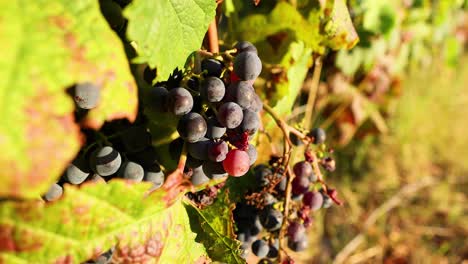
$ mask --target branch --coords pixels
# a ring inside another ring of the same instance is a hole
[[[219,53],[219,46],[218,33],[217,29],[216,18],[210,23],[208,30],[208,35],[209,49],[211,53]]]
[[[307,107],[305,112],[304,123],[304,128],[306,129],[310,129],[313,110],[314,109],[315,101],[320,81],[320,78],[322,66],[322,58],[323,57],[319,56],[315,59],[314,66],[314,70],[312,78],[312,84],[310,88],[307,103]]]

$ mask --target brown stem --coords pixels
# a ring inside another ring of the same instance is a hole
[[[307,103],[307,107],[305,112],[304,123],[304,128],[306,129],[310,129],[311,122],[313,110],[314,109],[315,101],[320,81],[320,78],[322,66],[322,58],[323,57],[319,56],[315,59],[314,66],[314,70],[312,78],[312,84],[310,88]]]
[[[208,29],[208,33],[209,51],[212,53],[219,53],[219,47],[218,34],[217,30],[216,17],[210,24]]]

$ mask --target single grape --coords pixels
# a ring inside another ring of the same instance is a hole
[[[243,118],[243,114],[242,109],[238,104],[232,102],[228,102],[223,104],[222,104],[218,110],[217,119],[222,126],[232,129],[238,127],[242,122]]]
[[[308,190],[310,185],[310,181],[309,178],[305,177],[297,177],[297,176],[293,179],[292,184],[292,191],[293,195],[298,196],[304,193]]]
[[[186,141],[193,143],[203,138],[206,133],[207,129],[207,125],[205,119],[199,114],[193,112],[183,116],[179,121],[177,128],[179,135]]]
[[[289,134],[290,138],[291,141],[293,145],[298,146],[304,145],[303,144],[303,143],[301,139],[295,134],[290,132]]]
[[[54,183],[44,195],[44,197],[43,195],[44,200],[49,201],[49,202],[54,201],[61,197],[63,193],[63,187],[56,183]]]
[[[237,149],[231,149],[226,156],[226,158],[222,163],[223,166],[226,172],[230,175],[236,177],[242,176],[242,175],[246,174],[250,167],[250,162],[248,153],[244,151]]]
[[[93,171],[104,177],[112,175],[118,171],[122,162],[120,154],[110,146],[106,146],[96,150],[92,153],[90,158],[91,168]]]
[[[80,83],[75,86],[74,93],[74,99],[78,107],[82,109],[92,109],[96,107],[99,103],[100,99],[100,87],[93,83],[89,82],[83,82],[85,83]]]
[[[206,138],[202,138],[198,141],[193,143],[188,143],[187,146],[187,150],[190,155],[195,158],[201,160],[207,160],[208,158],[208,146],[209,148],[211,142],[207,139]]]
[[[152,140],[151,133],[143,126],[130,126],[129,128],[121,132],[119,137],[124,147],[127,152],[138,152],[143,150],[147,147],[151,145]]]
[[[320,128],[315,128],[310,132],[310,136],[313,137],[314,141],[313,140],[314,144],[321,144],[325,142],[326,138],[326,134],[324,130]]]
[[[239,81],[241,82],[236,82],[229,85],[226,91],[226,95],[224,99],[224,101],[229,102],[234,102],[240,106],[244,109],[250,108],[255,99],[255,91],[251,83],[244,81]]]
[[[288,239],[293,241],[297,241],[301,240],[304,235],[305,237],[306,231],[304,225],[298,222],[291,222],[288,227],[287,229],[287,233]]]
[[[308,246],[307,236],[302,236],[298,241],[288,240],[288,247],[292,250],[296,252],[304,251]]]
[[[277,210],[270,206],[266,207],[261,211],[260,216],[260,221],[263,227],[269,231],[275,231],[279,229],[280,228],[283,221],[283,216],[281,212]]]
[[[151,89],[149,93],[149,103],[148,107],[153,110],[157,112],[165,112],[167,109],[167,100],[169,92],[168,91],[165,87],[158,86],[151,88]]]
[[[75,185],[80,184],[86,180],[86,179],[90,174],[89,169],[84,158],[85,157],[79,157],[76,159],[67,167],[65,175],[65,179],[70,183]]]
[[[208,146],[208,157],[211,161],[216,162],[221,162],[225,159],[228,152],[229,151],[227,143],[224,141],[219,141],[217,142],[211,141]]]
[[[309,191],[305,193],[303,197],[303,203],[304,205],[309,207],[312,211],[315,211],[321,208],[323,204],[324,200],[322,194],[318,192],[315,192]]]
[[[119,172],[119,176],[126,179],[137,181],[139,182],[143,180],[145,173],[143,168],[141,165],[131,161],[126,161],[122,166]]]
[[[189,91],[184,88],[178,87],[180,88],[175,88],[170,90],[167,96],[167,105],[168,111],[174,114],[175,115],[180,116],[184,115],[188,113],[192,110],[194,102],[193,98]]]
[[[199,165],[201,166],[192,169],[192,172],[191,181],[194,186],[198,186],[206,183],[211,179],[204,173],[202,165]]]
[[[302,161],[296,163],[293,168],[293,171],[296,176],[296,177],[300,177],[309,178],[313,173],[313,169],[310,163],[306,161]]]
[[[277,202],[277,200],[272,194],[268,193],[264,193],[262,197],[263,205],[266,206],[272,205]]]
[[[269,247],[269,251],[267,255],[268,258],[277,258],[279,254],[279,247],[274,245],[271,245],[270,243]]]
[[[215,59],[209,58],[205,59],[203,59],[201,63],[201,69],[204,73],[206,70],[206,76],[209,76],[220,77],[222,73],[224,67],[221,61]]]
[[[226,90],[225,86],[222,80],[216,77],[209,77],[204,80],[204,81],[201,87],[201,95],[206,101],[214,103],[215,102],[220,102],[223,98],[225,94]]]
[[[98,174],[94,174],[90,177],[88,177],[89,181],[99,183],[104,183],[104,184],[106,183],[105,179]]]
[[[333,200],[325,193],[323,189],[321,189],[320,192],[321,196],[322,194],[323,200],[322,207],[324,208],[328,208],[332,206],[333,204]]]
[[[233,47],[237,49],[237,53],[240,53],[245,51],[247,52],[251,52],[258,53],[256,47],[251,43],[247,41],[238,41]]]
[[[243,132],[248,132],[249,134],[250,135],[254,135],[252,134],[256,133],[259,128],[260,124],[260,119],[259,114],[250,110],[247,109],[243,111],[243,118],[242,122],[240,126],[240,130]]]
[[[264,165],[257,165],[254,170],[254,174],[256,181],[257,185],[261,187],[267,186],[269,184],[269,180],[266,177],[273,174],[271,170],[271,169]]]
[[[207,131],[205,137],[212,139],[218,139],[222,137],[223,137],[226,132],[226,127],[222,126],[219,122],[215,117],[210,117],[207,122]]]
[[[145,171],[144,176],[144,181],[150,182],[153,183],[153,188],[156,189],[160,188],[163,184],[165,179],[165,176],[161,169],[159,165],[155,164],[154,165],[150,170]]]
[[[254,80],[260,75],[262,68],[262,63],[260,59],[256,53],[245,51],[247,52],[242,52],[237,55],[234,60],[234,72],[240,79],[245,81]]]
[[[258,155],[257,151],[254,145],[250,144],[249,145],[246,151],[249,157],[250,165],[253,165],[257,159]]]
[[[263,226],[262,226],[260,221],[258,215],[255,215],[251,222],[249,231],[252,236],[256,236],[263,230]]]
[[[189,154],[187,155],[186,166],[189,168],[196,168],[202,165],[204,161],[202,160],[197,159],[193,157]]]
[[[259,112],[263,109],[263,103],[260,97],[256,94],[254,94],[253,99],[249,108],[248,109],[250,110],[258,113]]]
[[[252,243],[252,252],[257,256],[260,258],[266,257],[269,251],[269,246],[267,242],[259,239]]]
[[[228,176],[228,174],[223,167],[222,163],[221,162],[205,161],[202,166],[204,173],[211,179],[217,179]]]

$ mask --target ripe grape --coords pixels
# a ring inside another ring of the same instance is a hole
[[[233,47],[237,49],[237,53],[240,53],[245,51],[247,52],[251,52],[258,53],[256,47],[251,43],[247,41],[238,41]]]
[[[258,153],[254,145],[250,144],[249,144],[247,149],[246,151],[249,157],[250,165],[253,165],[257,159],[258,155]]]
[[[252,104],[254,100],[256,94],[254,89],[250,83],[245,81],[239,81],[241,82],[236,82],[229,85],[225,95],[224,101],[230,102],[234,102],[240,106],[244,109],[251,107]]]
[[[67,167],[65,175],[65,179],[72,184],[76,184],[74,185],[80,184],[86,180],[90,173],[87,165],[83,158],[84,157],[80,157],[76,159]]]
[[[260,221],[263,227],[269,231],[274,231],[279,229],[280,228],[283,221],[283,216],[281,212],[277,210],[270,206],[266,207],[261,211],[260,216]]]
[[[258,129],[260,125],[260,119],[258,113],[247,109],[246,108],[243,112],[243,119],[240,128],[242,132],[248,132],[250,136],[251,135],[257,132]]]
[[[212,161],[217,162],[221,162],[225,159],[228,152],[229,151],[227,143],[224,141],[220,141],[216,142],[210,142],[208,146],[208,158]]]
[[[158,86],[151,89],[149,93],[149,100],[150,102],[149,107],[157,112],[165,112],[167,108],[167,97],[169,93],[167,89],[164,87]]]
[[[232,129],[238,127],[241,123],[243,119],[243,115],[242,108],[237,104],[232,102],[228,102],[223,104],[222,104],[218,110],[217,119],[222,126]]]
[[[262,165],[259,165],[255,167],[254,172],[255,178],[258,186],[263,187],[268,185],[269,183],[267,176],[271,175],[273,174],[271,170],[271,169],[266,166]]]
[[[136,163],[131,161],[126,161],[122,166],[119,172],[119,175],[123,178],[131,180],[138,181],[138,182],[143,180],[145,174],[142,166]]]
[[[201,96],[206,100],[209,102],[220,102],[223,98],[225,95],[226,89],[224,84],[222,80],[216,77],[209,77],[204,80],[204,81],[201,87]]]
[[[267,242],[259,239],[252,243],[252,252],[257,256],[260,258],[266,257],[269,251],[269,246]]]
[[[202,60],[201,65],[201,69],[204,73],[206,70],[206,76],[209,76],[220,77],[222,73],[224,67],[222,63],[218,60],[210,58]]]
[[[202,138],[196,142],[187,144],[187,150],[190,155],[195,158],[200,160],[204,160],[208,159],[208,148],[210,144],[209,140],[205,138]]]
[[[210,117],[207,122],[207,132],[205,136],[206,137],[212,139],[218,139],[222,137],[226,132],[226,127],[223,127],[215,117]]]
[[[321,208],[323,204],[324,200],[322,194],[318,192],[314,192],[311,191],[307,192],[306,192],[303,197],[303,203],[304,205],[309,207],[312,211],[315,211]]]
[[[92,170],[102,176],[108,176],[113,174],[117,172],[122,162],[120,154],[110,146],[105,146],[94,151],[91,155],[90,161]]]
[[[313,173],[313,169],[310,163],[306,161],[302,161],[296,163],[293,168],[293,171],[296,176],[297,179],[299,177],[304,178],[310,178]]]
[[[333,200],[325,193],[323,189],[321,189],[320,191],[320,195],[321,194],[323,198],[323,202],[322,207],[324,208],[328,208],[332,206],[333,204]]]
[[[159,165],[155,164],[150,170],[145,171],[144,176],[144,181],[150,182],[153,183],[153,188],[156,189],[160,188],[163,184],[165,179],[165,176],[161,169]]]
[[[253,52],[246,51],[240,53],[235,57],[234,64],[234,72],[240,79],[245,81],[254,80],[260,75],[262,68],[262,64],[260,59],[257,54]]]
[[[263,108],[263,103],[260,97],[256,94],[254,94],[253,99],[249,108],[248,109],[255,112],[260,112]]]
[[[267,257],[270,258],[277,258],[279,254],[279,240],[277,239],[275,239],[275,241],[269,245],[269,251]]]
[[[82,109],[91,109],[95,108],[98,104],[100,100],[100,87],[99,87],[93,83],[89,82],[83,82],[85,83],[80,83],[75,86],[74,93],[74,99],[78,107]]]
[[[50,201],[48,202],[53,201],[61,197],[63,193],[63,187],[56,183],[54,183],[49,189],[46,194],[44,194],[43,198],[45,199],[43,200]]]
[[[195,186],[201,185],[207,183],[210,179],[204,172],[201,164],[200,166],[192,169],[192,173],[191,180],[192,184]]]
[[[301,240],[304,235],[305,237],[306,230],[303,224],[301,224],[298,222],[291,222],[288,227],[287,232],[288,239],[293,241],[297,241]]]
[[[193,98],[189,91],[184,88],[178,87],[180,88],[175,88],[170,90],[167,96],[167,105],[168,111],[174,114],[175,115],[180,116],[184,115],[188,113],[192,110],[193,106],[194,103]]]
[[[309,188],[310,184],[310,182],[309,178],[305,177],[297,177],[297,176],[293,179],[292,184],[292,191],[293,195],[297,196],[302,194],[306,192]]]
[[[307,236],[302,236],[298,241],[288,240],[288,247],[292,250],[296,252],[298,252],[302,251],[306,249],[308,245]]]
[[[321,144],[325,142],[326,138],[326,134],[324,130],[320,128],[315,128],[310,132],[310,136],[314,138],[314,144]]]
[[[186,166],[189,168],[196,168],[202,165],[203,164],[203,160],[200,160],[193,157],[189,154],[187,155]]]
[[[203,170],[204,173],[211,179],[217,179],[228,176],[228,174],[223,167],[222,163],[221,162],[205,161],[202,166]]]
[[[206,133],[207,129],[207,125],[205,119],[200,114],[192,112],[183,116],[179,121],[177,128],[179,135],[186,141],[192,143],[197,141],[203,138]]]
[[[237,177],[241,176],[245,174],[246,174],[250,167],[250,162],[248,153],[244,151],[237,149],[231,149],[226,156],[226,158],[222,163],[224,169],[229,175]]]

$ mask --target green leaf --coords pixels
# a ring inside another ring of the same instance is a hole
[[[152,68],[157,67],[158,81],[167,79],[170,73],[177,67],[183,67],[188,56],[195,50],[199,49],[209,24],[213,19],[215,15],[216,2],[212,0],[135,0],[125,8],[124,14],[128,19],[127,35],[130,40],[134,41],[138,56],[134,61],[138,63],[148,63]]]
[[[330,16],[326,18],[327,22],[326,20],[324,27],[324,33],[327,39],[326,44],[331,48],[335,50],[342,49],[351,49],[358,43],[359,39],[350,17],[349,11],[346,5],[346,0],[334,0],[332,9],[330,10],[330,6],[327,6],[325,13],[326,14],[330,13]],[[328,1],[329,4],[333,1]]]
[[[78,124],[74,123],[74,104],[72,98],[66,94],[66,89],[76,83],[89,81],[98,84],[101,88],[101,100],[98,106],[89,112],[83,124],[97,129],[106,120],[125,117],[131,120],[135,119],[137,107],[137,90],[120,41],[100,14],[98,2],[93,0],[73,1],[64,0],[50,1],[46,0],[28,1],[5,1],[0,7],[0,49],[6,51],[0,58],[0,148],[4,151],[0,157],[0,169],[3,175],[0,187],[0,196],[8,196],[28,198],[37,197],[47,191],[51,183],[56,180],[68,162],[74,157],[80,146],[81,142]]]
[[[204,209],[198,209],[190,203],[185,204],[190,217],[192,229],[198,234],[196,241],[200,241],[204,244],[211,259],[222,262],[229,263],[246,263],[244,259],[240,256],[241,252],[240,247],[240,242],[234,239],[235,235],[234,233],[232,213],[233,205],[229,200],[229,196],[226,189],[218,193],[218,195],[214,203]]]
[[[311,23],[302,16],[293,6],[286,2],[282,1],[279,2],[268,16],[257,14],[248,16],[242,20],[238,27],[239,34],[243,40],[244,39],[254,42],[259,42],[270,36],[280,32],[286,32],[291,34],[297,40],[301,40],[305,43],[307,47],[318,53],[323,53],[323,47],[321,44],[323,38],[320,34],[320,26],[318,22],[314,23]]]
[[[146,259],[147,263],[193,263],[198,260],[206,259],[205,248],[194,240],[196,235],[191,231],[187,213],[180,198],[169,205],[163,200],[165,192],[160,190],[147,195],[150,184],[142,183],[133,184],[118,180],[113,180],[106,184],[87,183],[79,188],[69,185],[65,186],[64,196],[56,202],[46,203],[41,201],[9,202],[0,202],[0,263],[57,263],[61,261],[68,263],[80,263],[100,254],[115,245],[114,261],[121,263],[136,263],[138,259]]]

